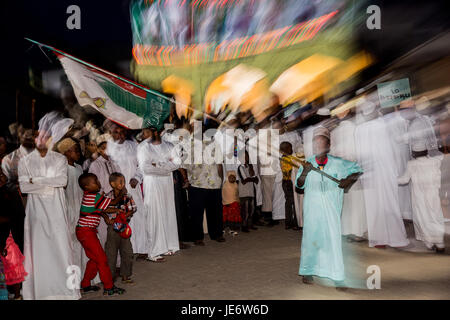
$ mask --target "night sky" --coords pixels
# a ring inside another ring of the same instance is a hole
[[[131,59],[132,37],[129,13],[130,0],[42,0],[38,1],[26,0],[2,0],[0,4],[1,59],[0,101],[3,113],[2,124],[15,121],[15,92],[17,87],[27,91],[27,74],[29,65],[38,70],[60,68],[59,63],[53,58],[52,64],[39,49],[23,39],[25,37],[53,46],[113,72],[119,72],[116,62]],[[382,30],[372,31],[363,28],[355,35],[363,46],[377,54],[381,62],[386,63],[448,28],[449,23],[447,1],[391,1],[374,0],[370,4],[378,4],[382,9]],[[65,22],[69,16],[66,12],[68,6],[77,4],[81,10],[81,30],[68,30]]]

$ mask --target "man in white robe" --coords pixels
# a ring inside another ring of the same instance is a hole
[[[444,239],[445,229],[444,218],[440,199],[439,190],[441,186],[441,163],[443,159],[442,155],[432,157],[428,156],[425,139],[413,141],[412,150],[414,159],[408,162],[405,172],[398,179],[398,184],[406,184],[411,181],[412,198],[413,208],[413,220],[416,239],[424,242],[426,246],[429,250],[436,250],[437,253],[445,253],[445,248]]]
[[[65,138],[58,144],[57,148],[58,152],[64,155],[68,159],[67,171],[68,181],[65,189],[65,193],[67,205],[67,218],[69,226],[69,231],[71,236],[71,240],[74,265],[79,266],[81,270],[81,275],[83,275],[85,271],[87,262],[89,261],[80,242],[77,238],[75,233],[77,224],[80,216],[80,210],[83,196],[83,192],[78,183],[78,179],[81,174],[83,174],[83,170],[81,166],[74,162],[79,160],[81,154],[79,145],[71,138]],[[98,276],[94,279],[94,283],[99,283],[100,281]]]
[[[147,220],[146,224],[147,236],[148,260],[154,262],[165,262],[163,255],[172,255],[179,250],[179,245],[174,190],[172,171],[179,169],[179,164],[174,164],[173,145],[167,142],[161,140],[160,134],[155,130],[151,139],[147,139],[140,143],[137,149],[137,158],[140,172],[144,175],[143,183],[144,197],[144,202]]]
[[[392,112],[385,115],[383,117],[388,128],[394,147],[397,168],[398,172],[405,172],[408,161],[411,159],[409,142],[402,139],[403,136],[407,135],[408,129],[408,121],[401,114],[408,110],[399,110],[401,111]],[[412,220],[411,192],[410,187],[407,183],[406,185],[400,186],[398,191],[399,195],[399,204],[403,219]]]
[[[46,145],[48,136],[43,139],[37,140],[37,149],[19,161],[18,175],[21,191],[28,194],[24,232],[24,242],[25,270],[29,273],[23,284],[23,297],[27,300],[56,299],[80,299],[80,294],[76,287],[68,286],[70,273],[70,267],[74,265],[69,227],[67,219],[67,206],[64,188],[67,184],[67,159],[58,153],[48,150]]]
[[[146,226],[146,212],[144,209],[143,197],[141,189],[142,177],[138,169],[137,152],[137,142],[133,140],[126,140],[126,129],[115,125],[112,130],[112,141],[109,141],[107,145],[107,153],[111,159],[118,167],[121,173],[124,175],[126,183],[126,187],[135,202],[137,210],[134,214],[130,222],[130,226],[132,231],[131,241],[134,253],[143,255],[148,252],[148,246]]]
[[[350,240],[362,240],[367,232],[367,227],[366,214],[364,200],[364,195],[360,180],[357,180],[347,193],[344,193],[343,207],[341,219],[342,225],[342,234],[348,236]],[[355,135],[355,127],[354,120],[349,113],[351,110],[347,110],[337,114],[338,118],[341,120],[339,124],[335,129],[331,131],[331,145],[330,154],[344,159],[349,161],[356,162]]]
[[[26,129],[23,133],[19,134],[20,143],[20,147],[4,157],[1,164],[4,173],[8,179],[8,181],[6,185],[9,191],[18,191],[18,165],[20,160],[29,154],[34,150],[35,146],[33,132],[31,129]],[[26,205],[26,202],[23,203]]]
[[[111,173],[116,172],[120,172],[120,168],[118,166],[115,162],[111,160],[107,152],[107,145],[111,140],[109,134],[104,134],[97,139],[97,143],[99,156],[96,160],[92,162],[89,168],[89,173],[95,174],[101,184],[101,188],[100,192],[109,193],[112,189],[109,183],[109,177]],[[98,227],[98,236],[101,244],[104,248],[107,236],[107,225],[102,218]]]
[[[378,117],[375,103],[365,100],[360,100],[359,107],[361,107],[364,118],[367,122],[361,124],[356,127],[355,134],[355,140],[357,159],[364,172],[360,179],[363,186],[367,220],[369,247],[385,248],[387,245],[393,247],[403,247],[409,244],[399,205],[398,188],[397,178],[399,174],[397,169],[394,148],[386,125],[383,119]]]

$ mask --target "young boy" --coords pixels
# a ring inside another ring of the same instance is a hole
[[[294,160],[292,156],[293,152],[291,143],[285,141],[280,144],[280,150],[282,157],[280,160],[280,164],[283,176],[282,185],[285,197],[285,229],[301,230],[300,229],[297,222],[295,210],[294,195],[294,191],[293,184],[291,178],[292,171]]]
[[[428,249],[437,251],[436,253],[445,253],[444,237],[445,231],[444,218],[440,200],[439,190],[441,186],[441,168],[442,156],[429,157],[425,141],[420,140],[412,143],[411,147],[413,160],[408,161],[406,171],[398,180],[398,184],[407,184],[411,179],[411,186],[413,214],[413,220],[416,239],[424,242]]]
[[[132,273],[132,263],[133,251],[130,237],[126,238],[122,237],[119,232],[115,230],[114,225],[108,225],[107,238],[105,246],[105,250],[108,261],[109,267],[114,278],[117,262],[117,253],[120,252],[121,261],[120,264],[120,274],[122,278],[122,283],[134,284],[134,282],[130,277]],[[108,198],[121,200],[114,206],[121,211],[128,223],[130,219],[136,211],[136,205],[131,195],[126,193],[125,182],[125,178],[121,173],[115,172],[110,175],[109,180],[112,190],[107,195]],[[117,215],[113,213],[114,214],[109,214],[109,218],[115,222],[119,220]]]
[[[98,272],[104,287],[104,295],[109,296],[123,294],[125,290],[114,286],[113,280],[107,257],[103,249],[97,236],[97,228],[100,222],[101,217],[103,217],[107,225],[113,224],[106,213],[119,213],[121,209],[113,208],[108,208],[109,205],[117,205],[121,199],[120,196],[113,200],[99,193],[101,189],[101,185],[96,175],[89,173],[83,173],[78,180],[80,186],[84,192],[82,203],[80,210],[80,217],[76,229],[76,236],[82,245],[89,260],[87,264],[83,279],[81,282],[82,292],[99,291],[99,286],[91,286],[91,280],[93,280]]]
[[[258,179],[254,171],[252,164],[249,164],[249,155],[247,151],[245,151],[245,164],[238,166],[239,191],[239,195],[241,208],[242,224],[242,232],[249,232],[250,229],[257,230],[257,229],[253,224],[253,215],[255,208],[254,204],[255,200],[256,192],[254,183],[258,183]]]

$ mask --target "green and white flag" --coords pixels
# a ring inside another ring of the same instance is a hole
[[[159,130],[163,127],[163,123],[170,113],[170,99],[162,94],[95,66],[54,48],[29,39],[28,40],[51,50],[55,53],[62,65],[67,75],[72,86],[78,102],[82,106],[91,106],[97,110],[110,120],[130,129],[139,129],[147,127],[154,127]]]

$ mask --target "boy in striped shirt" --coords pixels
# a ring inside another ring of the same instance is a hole
[[[87,257],[90,259],[87,264],[84,276],[81,282],[82,292],[97,291],[101,288],[97,286],[91,286],[91,280],[93,280],[98,272],[104,287],[104,295],[110,296],[112,295],[123,294],[125,290],[114,286],[112,275],[108,263],[107,257],[101,245],[97,235],[97,228],[100,222],[102,216],[107,224],[111,226],[112,222],[106,213],[119,213],[121,209],[109,207],[117,204],[121,198],[113,200],[99,193],[101,189],[101,185],[96,175],[91,173],[85,173],[79,177],[78,182],[84,193],[80,210],[80,217],[76,229],[76,235],[84,249]],[[122,192],[126,194],[126,188]]]

